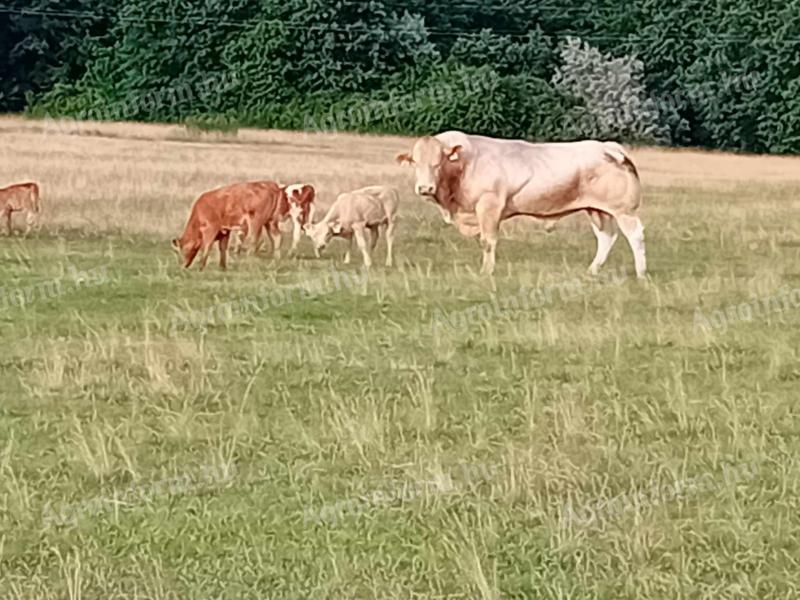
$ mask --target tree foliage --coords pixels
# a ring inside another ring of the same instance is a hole
[[[800,152],[800,0],[777,3],[760,0],[635,0],[622,4],[608,0],[403,0],[147,0],[8,0],[0,14],[0,52],[9,59],[0,63],[0,110],[86,117],[252,125],[289,128],[328,128],[405,133],[427,132],[450,127],[496,135],[534,139],[572,139],[590,136],[762,152]]]

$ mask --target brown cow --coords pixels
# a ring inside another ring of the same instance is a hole
[[[26,212],[26,225],[25,236],[29,233],[33,225],[37,223],[41,214],[40,193],[39,186],[35,183],[29,182],[9,186],[5,188],[0,189],[0,216],[4,216],[6,220],[8,236],[12,234],[12,214],[15,212]]]
[[[617,236],[617,228],[623,232],[633,252],[637,277],[643,278],[646,273],[644,229],[637,213],[641,202],[641,186],[636,168],[623,147],[614,142],[586,141],[563,143],[532,144],[524,141],[497,139],[451,131],[432,137],[422,137],[415,143],[412,153],[398,155],[398,161],[413,164],[416,169],[416,193],[430,198],[451,215],[453,221],[464,235],[479,235],[483,248],[483,272],[491,273],[494,268],[499,222],[518,215],[528,215],[546,219],[557,219],[572,212],[585,211],[590,218],[597,241],[597,252],[589,270],[594,275],[605,262]]]
[[[311,222],[314,214],[316,193],[314,187],[309,184],[280,185],[285,192],[280,201],[272,220],[265,225],[273,246],[274,255],[279,259],[282,235],[279,225],[291,219],[293,225],[291,253],[295,252],[298,245],[305,225]],[[244,240],[247,236],[247,231],[243,229],[239,235],[232,238],[235,246],[232,251],[240,252],[243,246]]]
[[[226,269],[226,254],[232,231],[253,232],[255,248],[259,243],[262,229],[271,222],[280,203],[285,194],[282,188],[276,183],[267,181],[257,181],[230,185],[203,193],[194,203],[186,226],[181,238],[172,240],[172,246],[183,260],[185,269],[190,266],[198,252],[202,249],[200,271],[205,268],[211,246],[218,240],[220,252],[220,267]]]

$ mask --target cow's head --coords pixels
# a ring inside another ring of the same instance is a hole
[[[180,240],[177,238],[171,239],[171,247],[176,254],[177,258],[178,264],[181,264],[182,260],[184,257],[183,249],[182,249]]]
[[[314,187],[308,184],[298,184],[285,187],[289,205],[289,212],[292,220],[302,225],[310,223],[313,216],[313,211],[315,196],[315,191]]]
[[[435,197],[441,184],[443,172],[447,167],[449,162],[459,162],[461,149],[460,145],[449,147],[433,137],[423,137],[416,142],[411,154],[400,154],[395,158],[399,164],[407,163],[413,165],[416,173],[416,181],[415,190],[418,195]]]
[[[308,224],[304,225],[303,229],[306,234],[312,241],[315,254],[319,258],[321,250],[323,250],[334,236],[342,233],[342,229],[341,224],[322,221],[315,224]]]

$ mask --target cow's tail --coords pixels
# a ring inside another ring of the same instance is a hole
[[[607,156],[615,162],[626,168],[633,173],[636,178],[639,179],[639,173],[633,161],[621,144],[614,142],[604,142],[604,149]]]
[[[41,212],[40,193],[40,189],[37,183],[33,183],[31,186],[31,199],[32,207],[35,213],[40,214]]]

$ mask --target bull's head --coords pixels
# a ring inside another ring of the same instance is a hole
[[[457,162],[460,158],[459,154],[462,148],[459,144],[450,148],[434,137],[423,137],[416,142],[411,154],[400,154],[395,158],[399,164],[407,163],[413,165],[416,173],[416,181],[415,190],[418,195],[432,197],[436,197],[442,184],[443,171],[448,166],[448,162]]]

